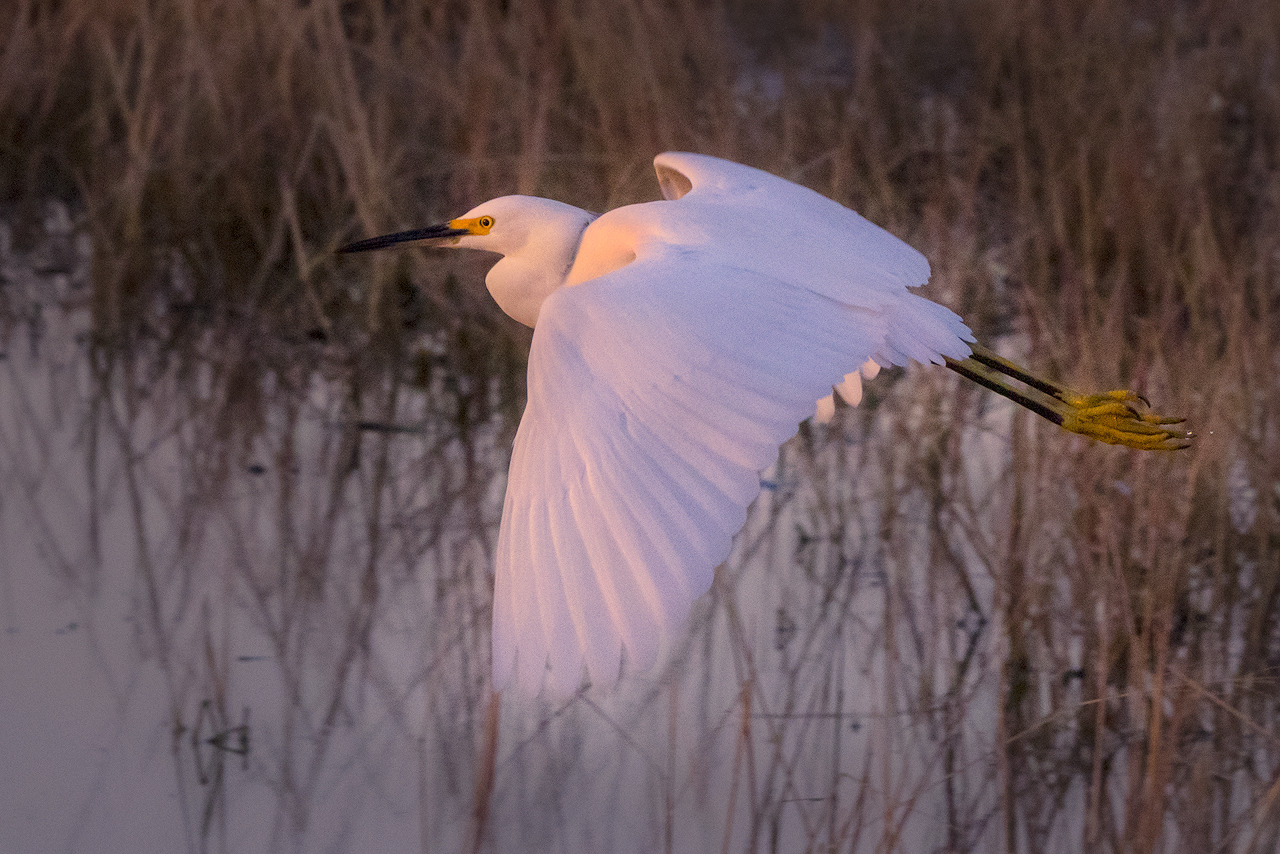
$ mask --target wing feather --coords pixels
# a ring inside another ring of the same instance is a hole
[[[623,648],[634,667],[651,666],[662,639],[685,620],[692,600],[706,591],[760,487],[758,471],[773,462],[779,444],[793,434],[820,392],[865,361],[884,338],[883,324],[868,314],[843,309],[824,297],[748,271],[689,278],[690,257],[635,263],[596,280],[555,291],[543,305],[530,354],[529,400],[513,454],[495,580],[495,681],[516,672],[523,691],[536,693],[549,658],[556,691],[573,690],[584,662],[594,684],[609,684],[617,678]],[[734,362],[748,340],[749,357]]]
[[[582,631],[570,601],[571,588],[552,575],[544,573],[530,573],[534,590],[525,612],[527,621],[521,634],[541,641],[533,646],[534,658],[530,672],[523,661],[519,663],[525,693],[534,693],[542,678],[547,656],[558,662],[557,676],[576,679],[580,674],[582,658]],[[553,515],[563,506],[563,488],[557,489],[554,479],[560,465],[551,449],[542,448],[537,454],[530,471],[532,480],[549,485],[550,491],[543,501],[530,503],[524,514],[527,521],[516,529],[527,526],[529,564],[533,566],[562,564],[561,556],[571,551],[573,531]],[[578,561],[569,561],[565,566],[575,567]]]

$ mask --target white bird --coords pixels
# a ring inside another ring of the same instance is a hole
[[[681,628],[695,599],[707,591],[761,487],[758,473],[775,461],[778,449],[816,409],[830,417],[833,384],[851,404],[881,366],[942,362],[1066,427],[1114,443],[1165,449],[1185,446],[1190,435],[1163,428],[1174,421],[1136,412],[1142,400],[1128,391],[1082,396],[1036,378],[978,346],[957,314],[908,290],[928,281],[929,264],[919,252],[849,209],[805,187],[753,168],[703,155],[665,152],[654,160],[664,200],[622,207],[599,216],[553,200],[521,196],[495,198],[442,225],[359,241],[338,251],[355,252],[414,242],[490,251],[502,255],[486,276],[487,287],[503,312],[534,329],[529,359],[527,405],[515,438],[496,557],[492,639],[494,689],[499,691],[514,677],[526,694],[537,694],[547,674],[561,695],[580,687],[585,666],[592,684],[610,685],[618,678],[624,648],[629,667],[640,672],[653,666],[663,641]],[[1014,391],[1000,374],[1031,384],[1030,391]]]

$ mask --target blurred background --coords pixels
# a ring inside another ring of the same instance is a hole
[[[871,0],[816,2],[653,0],[11,0],[0,22],[0,625],[0,849],[7,851],[434,851],[1271,852],[1280,844],[1280,9],[1270,0]],[[656,671],[565,700],[489,698],[490,573],[509,449],[523,404],[528,331],[501,314],[481,285],[490,257],[417,251],[345,259],[331,251],[350,239],[441,221],[495,195],[532,192],[597,211],[658,196],[650,160],[668,148],[704,152],[761,167],[838,199],[923,251],[934,271],[925,293],[962,313],[982,341],[1071,386],[1135,389],[1198,433],[1192,450],[1146,454],[1073,437],[938,368],[886,372],[829,426],[806,423],[762,479],[765,491],[681,642]]]

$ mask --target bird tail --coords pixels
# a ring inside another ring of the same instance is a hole
[[[905,365],[912,360],[924,363],[943,364],[944,356],[962,360],[970,355],[969,343],[975,340],[973,334],[960,317],[947,308],[909,291],[887,310],[885,316],[887,333],[883,349],[872,357],[882,366]]]

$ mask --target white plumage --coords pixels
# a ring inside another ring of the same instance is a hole
[[[852,404],[861,398],[861,381],[887,365],[968,357],[971,333],[956,314],[909,291],[929,278],[929,264],[917,251],[854,212],[806,188],[755,169],[699,154],[665,153],[654,160],[665,200],[628,206],[598,216],[549,200],[511,196],[487,202],[444,226],[362,242],[350,250],[424,239],[503,253],[486,280],[500,307],[535,330],[529,359],[528,403],[515,440],[496,558],[493,621],[493,679],[499,689],[514,679],[526,693],[537,693],[547,673],[560,693],[579,687],[584,664],[593,684],[610,684],[618,678],[622,650],[637,671],[653,666],[663,640],[682,627],[694,599],[706,591],[760,489],[759,473],[835,385]]]

